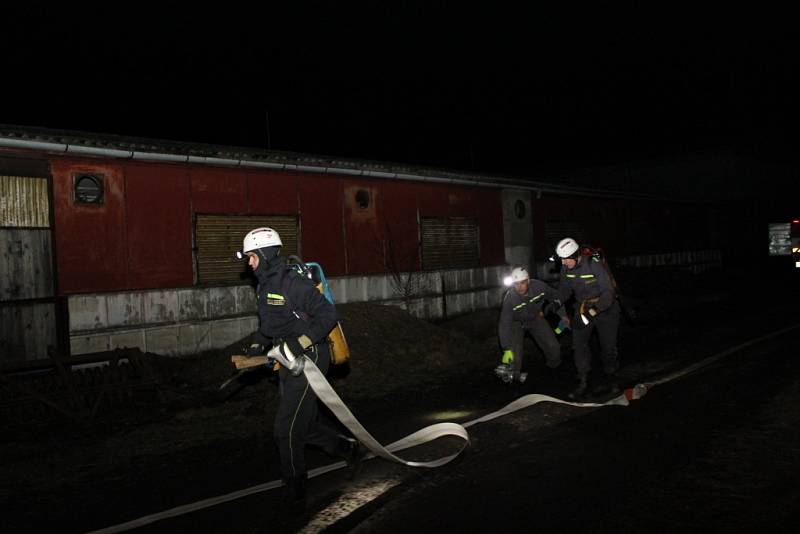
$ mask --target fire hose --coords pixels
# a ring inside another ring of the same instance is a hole
[[[465,423],[439,423],[425,427],[384,447],[360,424],[330,385],[323,374],[312,361],[305,357],[303,372],[318,397],[371,453],[364,458],[381,457],[389,461],[413,467],[424,467],[431,468],[445,465],[460,455],[469,443],[468,427],[504,416],[542,402],[550,402],[582,407],[627,406],[631,400],[639,399],[655,386],[680,378],[746,347],[797,329],[800,325],[794,325],[731,348],[657,380],[638,384],[623,391],[620,395],[601,403],[572,402],[541,394],[528,394],[513,401],[499,410]],[[110,534],[140,527],[164,519],[181,515],[280,487],[284,482],[275,480],[238,491],[184,505],[89,533],[94,534]],[[393,453],[429,442],[444,436],[460,437],[464,442],[456,452],[432,461],[422,462],[404,460]],[[312,478],[345,467],[344,460],[308,471],[308,477]]]

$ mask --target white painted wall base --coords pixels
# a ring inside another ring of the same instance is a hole
[[[250,285],[76,295],[69,298],[71,354],[75,355],[106,351],[126,347],[163,355],[181,356],[224,347],[253,333],[258,327],[254,289]],[[387,274],[330,278],[328,282],[336,303],[369,302],[403,307],[415,316],[426,319],[436,319],[458,315],[499,305],[504,289],[501,282],[509,267],[497,266],[483,268],[415,273],[402,273],[400,277],[406,287],[412,288],[411,297],[403,300],[397,283]]]

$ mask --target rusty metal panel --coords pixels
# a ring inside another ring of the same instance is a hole
[[[448,217],[452,215],[450,211],[450,186],[442,184],[433,183],[429,184],[420,184],[419,190],[418,201],[419,213],[424,217]]]
[[[345,243],[347,254],[348,274],[360,274],[386,271],[386,245],[384,233],[385,228],[381,223],[382,199],[376,183],[371,181],[363,180],[343,180],[343,193],[345,217]]]
[[[128,288],[125,211],[125,184],[121,165],[92,160],[74,160],[65,158],[52,160],[51,164],[53,195],[54,227],[58,267],[58,291],[62,295],[80,292],[109,291]],[[75,176],[86,173],[102,177],[104,191],[103,204],[86,204],[76,203],[74,197]]]
[[[316,261],[322,265],[327,276],[346,275],[346,247],[344,237],[344,222],[340,179],[310,174],[304,174],[297,178],[298,195],[302,220],[302,249],[304,261]]]
[[[252,215],[276,213],[297,213],[299,208],[298,185],[298,174],[294,173],[274,171],[265,171],[261,172],[248,172],[247,177],[247,213]],[[334,186],[338,186],[338,180],[327,176],[327,182],[332,182]],[[194,208],[198,211],[203,212],[202,210]],[[234,213],[233,210],[226,213]]]
[[[194,167],[189,170],[191,182],[191,195],[192,207],[195,212],[210,214],[232,214],[236,213],[243,214],[247,213],[247,209],[249,192],[247,186],[247,175],[239,169],[226,169],[202,167]]]
[[[234,257],[234,252],[241,249],[244,236],[251,230],[258,227],[267,226],[277,230],[283,243],[281,255],[285,257],[299,253],[298,247],[299,239],[298,219],[295,215],[271,216],[205,215],[197,214],[195,226],[195,236],[197,279],[198,284],[241,283],[247,267],[245,262]]]
[[[422,218],[420,222],[421,226],[423,270],[469,268],[480,266],[480,234],[477,220],[473,218]]]
[[[51,302],[38,302],[34,303],[14,303],[10,305],[0,305],[0,366],[15,362],[48,358],[47,346],[58,347],[55,313],[55,304]]]
[[[54,293],[52,262],[51,232],[47,229],[23,228],[0,228],[0,302],[15,300],[53,297]]]
[[[192,218],[190,208],[190,187],[188,174],[185,168],[178,166],[129,164],[125,170],[125,228],[127,240],[128,289],[143,289],[192,286],[193,281],[193,260],[191,246]]]
[[[480,236],[481,266],[487,266],[499,265],[505,263],[505,252],[503,226],[502,196],[500,190],[484,189],[480,191],[479,201],[476,206],[478,213],[478,223],[480,230]]]
[[[0,176],[0,227],[40,227],[45,228],[49,227],[49,206],[47,184],[47,179],[18,176]]]
[[[387,181],[380,184],[382,196],[381,212],[379,221],[382,227],[385,243],[386,268],[390,273],[413,271],[417,271],[421,268],[420,257],[419,223],[417,216],[417,196],[424,189],[411,182]]]

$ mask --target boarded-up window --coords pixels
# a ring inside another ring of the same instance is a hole
[[[579,243],[585,242],[585,235],[584,228],[582,223],[574,220],[547,219],[545,229],[545,237],[550,250],[554,250],[559,241],[567,237],[571,237]]]
[[[480,265],[479,228],[476,220],[468,218],[421,218],[422,251],[422,266],[424,270],[469,268],[476,267]]]
[[[299,239],[298,218],[294,216],[238,216],[216,215],[197,215],[195,226],[196,272],[198,284],[240,283],[245,279],[247,266],[245,261],[236,259],[234,255],[236,251],[241,250],[244,236],[252,229],[267,226],[273,228],[279,233],[283,245],[281,255],[285,257],[299,253]]]

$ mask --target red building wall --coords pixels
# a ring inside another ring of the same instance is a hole
[[[300,174],[296,176],[301,224],[301,251],[304,260],[317,262],[323,265],[327,277],[347,274],[345,244],[343,240],[343,224],[341,182],[333,177],[308,174]]]
[[[178,166],[159,166],[143,164],[130,164],[125,167],[125,229],[127,240],[127,253],[128,289],[191,286],[193,282],[192,227],[192,216],[190,208],[190,183],[188,169]]]
[[[300,211],[300,197],[298,189],[300,174],[286,172],[272,171],[248,172],[243,176],[246,176],[246,202],[241,206],[246,206],[247,213],[254,215],[282,215],[295,214]],[[231,211],[227,213],[239,213],[236,211]],[[200,211],[195,207],[196,212]]]
[[[505,254],[503,220],[502,201],[501,190],[485,188],[476,188],[471,190],[474,196],[480,229],[481,265],[486,266],[500,265],[505,263]]]
[[[499,190],[364,178],[337,177],[329,175],[146,162],[109,162],[98,159],[55,159],[50,163],[53,177],[59,285],[62,294],[86,292],[192,286],[193,278],[192,232],[194,214],[299,215],[301,252],[305,260],[321,262],[329,276],[413,270],[420,267],[418,217],[474,217],[480,222],[481,265],[500,265],[504,260],[502,214]],[[78,205],[73,202],[73,175],[81,171],[103,176],[106,197],[102,205]],[[356,199],[359,191],[366,191],[370,203],[364,208]]]
[[[191,209],[193,213],[206,214],[245,214],[250,213],[249,209],[248,182],[246,174],[239,169],[232,170],[221,168],[194,166],[188,171],[191,181]]]
[[[53,193],[54,222],[59,292],[63,294],[94,291],[100,288],[108,290],[119,290],[128,288],[127,255],[125,224],[124,174],[122,165],[96,161],[85,162],[77,160],[59,159],[51,162]],[[104,203],[100,204],[74,204],[73,199],[73,182],[75,173],[86,172],[102,176],[105,189]]]
[[[417,215],[419,203],[417,199],[425,194],[425,185],[413,182],[385,181],[381,183],[381,224],[386,245],[385,250],[387,265],[398,272],[412,271],[420,269],[419,248],[419,236]]]

